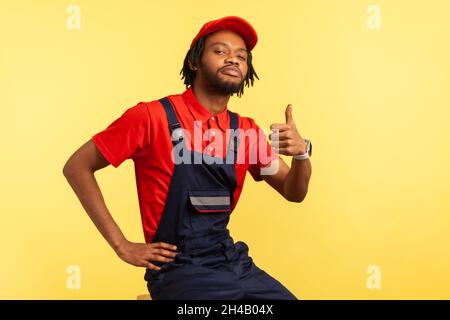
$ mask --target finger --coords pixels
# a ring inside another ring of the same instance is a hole
[[[279,123],[273,123],[272,125],[271,123],[270,129],[273,130],[283,131],[291,128],[289,124]]]
[[[291,148],[289,147],[281,147],[279,148],[278,149],[278,153],[284,155],[291,155]]]
[[[150,262],[146,262],[147,269],[148,268],[152,270],[160,270],[161,268],[155,265]]]
[[[153,254],[149,256],[148,260],[151,261],[157,261],[166,263],[170,262],[173,262],[174,260],[173,258],[169,258],[159,255],[157,255]]]
[[[171,258],[171,257],[175,257],[177,254],[177,252],[175,252],[163,249],[152,249],[150,253],[152,254],[159,255]]]
[[[292,142],[290,139],[287,139],[283,140],[273,141],[271,144],[272,147],[283,148],[290,146]]]
[[[285,114],[286,124],[292,125],[293,123],[294,125],[294,120],[292,116],[292,110],[293,106],[290,104],[286,107]]]
[[[159,248],[163,248],[169,250],[176,250],[178,246],[170,244],[163,242],[157,242],[159,243],[155,243],[154,247]]]
[[[271,124],[270,129],[273,131],[277,130],[277,131],[281,132],[287,130],[291,128],[290,124],[276,123],[275,124]]]
[[[281,140],[292,137],[291,136],[291,131],[289,130],[287,131],[277,132],[273,132],[270,134],[269,135],[269,139],[272,140]]]

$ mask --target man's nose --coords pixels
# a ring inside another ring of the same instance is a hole
[[[237,55],[233,54],[229,54],[226,59],[225,62],[227,63],[231,63],[235,65],[235,66],[239,66],[239,61]]]

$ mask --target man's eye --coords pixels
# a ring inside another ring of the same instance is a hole
[[[240,59],[244,61],[246,60],[245,57],[239,56]]]
[[[223,53],[225,51],[215,50],[217,51],[213,51],[216,53]]]

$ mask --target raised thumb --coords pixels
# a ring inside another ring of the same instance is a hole
[[[286,109],[285,112],[286,125],[287,124],[293,124],[294,122],[294,120],[292,116],[292,108],[293,108],[291,104],[289,104]]]

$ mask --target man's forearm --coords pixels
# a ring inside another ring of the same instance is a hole
[[[83,207],[100,232],[113,249],[117,252],[120,246],[126,240],[118,225],[115,222],[106,206],[104,199],[93,172],[87,168],[65,168],[64,173],[65,176],[81,203]]]
[[[283,188],[285,196],[285,198],[291,201],[298,202],[303,201],[306,196],[307,192],[312,169],[310,159],[302,160],[297,160],[292,158],[291,166],[289,171],[284,182]]]

